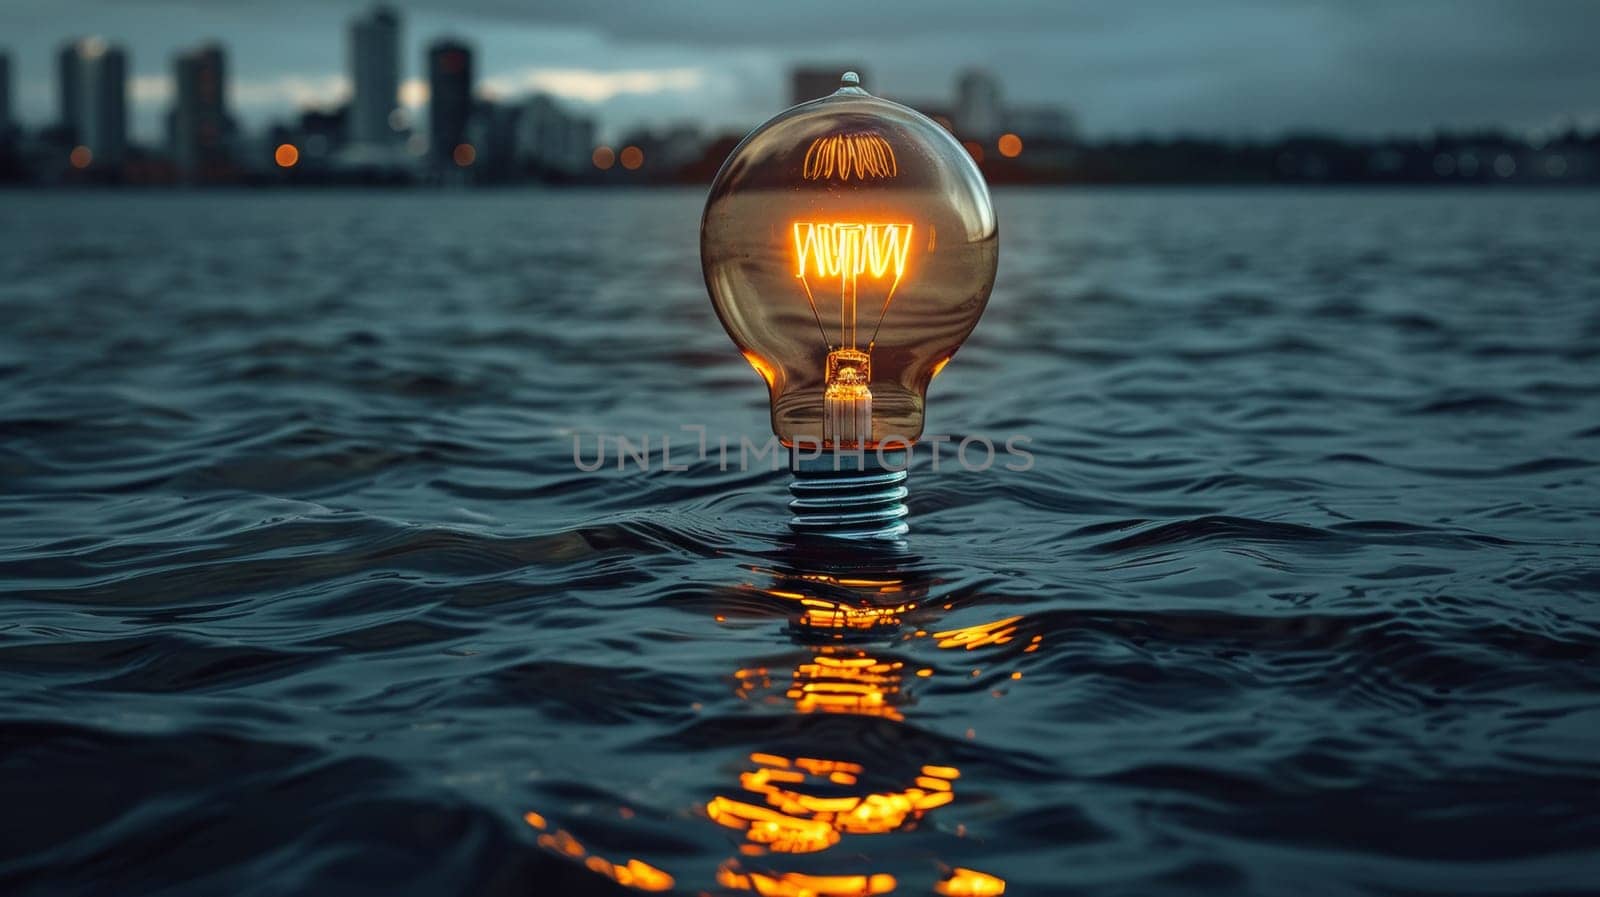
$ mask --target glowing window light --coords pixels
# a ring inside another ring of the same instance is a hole
[[[291,168],[298,164],[300,157],[299,149],[291,143],[284,143],[277,146],[274,152],[274,162],[281,168]]]
[[[93,160],[93,154],[89,147],[80,145],[73,148],[69,154],[69,163],[73,168],[81,170],[88,168]]]
[[[639,147],[630,145],[624,148],[620,153],[619,160],[624,168],[631,171],[639,169],[644,164],[644,153]]]
[[[1013,133],[1005,133],[998,139],[997,148],[1001,155],[1006,158],[1014,158],[1020,155],[1023,149],[1023,143],[1020,137]]]

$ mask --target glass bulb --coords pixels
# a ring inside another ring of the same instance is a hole
[[[848,72],[835,94],[790,108],[755,129],[733,150],[714,180],[702,220],[701,251],[705,279],[717,314],[732,339],[770,388],[772,430],[786,446],[868,449],[909,444],[923,433],[926,389],[970,334],[987,303],[997,266],[997,226],[986,184],[969,154],[945,129],[916,111],[868,94]]]

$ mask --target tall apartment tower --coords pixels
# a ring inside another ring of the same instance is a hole
[[[466,140],[468,124],[472,113],[473,62],[471,49],[464,43],[451,39],[441,39],[432,43],[426,51],[430,93],[428,121],[429,125],[428,142],[430,159],[436,167],[452,166],[455,148]]]
[[[77,103],[77,141],[91,151],[93,168],[115,168],[123,162],[127,145],[127,56],[121,47],[109,44],[101,38],[89,38],[77,44],[79,89]]]
[[[228,144],[232,125],[226,107],[226,63],[224,51],[220,45],[213,43],[179,54],[174,61],[176,96],[172,122],[172,137],[174,157],[179,176],[188,182],[220,179],[228,166]]]
[[[348,62],[353,91],[349,123],[349,141],[356,144],[383,145],[394,142],[396,134],[390,119],[398,104],[400,81],[400,18],[392,8],[380,5],[352,21],[349,27]]]

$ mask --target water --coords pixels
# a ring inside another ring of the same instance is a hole
[[[715,324],[698,275],[698,193],[10,194],[0,198],[0,583],[0,775],[7,807],[0,885],[4,894],[602,894],[617,879],[680,891],[961,892],[1005,880],[1008,894],[1504,894],[1592,892],[1600,878],[1600,304],[1600,202],[1551,192],[1316,193],[1123,191],[1001,192],[1002,272],[987,318],[931,391],[929,433],[1031,439],[1032,470],[976,472],[922,458],[911,474],[913,539],[901,558],[807,553],[783,539],[785,476],[691,459],[683,424],[758,441],[767,434],[764,390]],[[572,438],[680,433],[672,461],[688,471],[575,470]]]

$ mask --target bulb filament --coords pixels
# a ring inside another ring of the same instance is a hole
[[[804,290],[828,351],[825,378],[823,436],[825,443],[837,447],[866,445],[872,440],[871,349],[898,286],[905,275],[913,231],[910,223],[823,222],[797,221],[793,223],[796,275]],[[858,348],[858,284],[862,281],[889,281],[877,322],[864,352]],[[838,280],[840,293],[839,341],[836,347],[830,340],[808,278],[826,281]]]
[[[821,326],[821,320],[808,277],[840,280],[841,302],[839,347],[857,349],[857,284],[862,277],[877,280],[892,279],[878,319],[879,326],[905,273],[913,230],[910,223],[808,222],[796,221],[793,225],[796,272]],[[832,345],[823,327],[824,341]],[[877,333],[875,327],[869,349]]]
[[[802,176],[808,180],[824,180],[835,177],[846,182],[853,176],[859,180],[890,178],[897,176],[897,165],[892,147],[883,137],[869,133],[825,135],[814,140],[808,149],[802,164]]]

